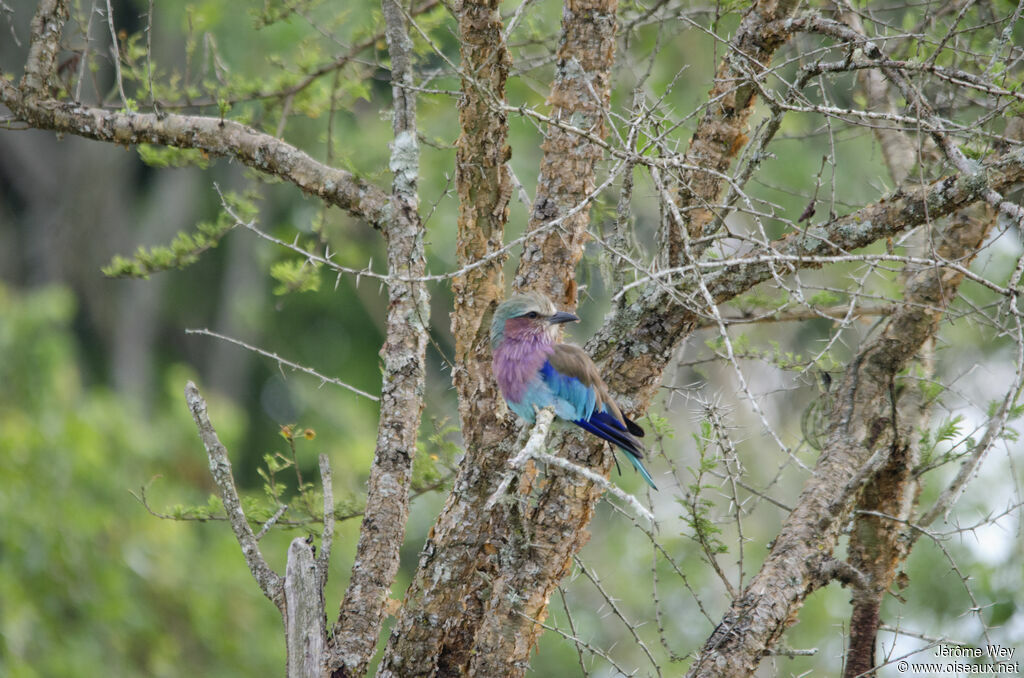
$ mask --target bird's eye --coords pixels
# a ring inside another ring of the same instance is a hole
[[[538,317],[538,313],[536,311],[532,311],[528,313],[527,312],[526,317],[533,319],[537,318]]]

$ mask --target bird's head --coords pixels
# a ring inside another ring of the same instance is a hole
[[[538,292],[529,292],[513,296],[499,305],[495,311],[491,326],[491,341],[492,347],[496,346],[506,338],[523,339],[533,336],[545,336],[553,341],[556,337],[557,325],[568,322],[580,320],[575,314],[558,310],[548,297]]]

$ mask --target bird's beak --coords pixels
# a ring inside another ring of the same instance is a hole
[[[548,318],[549,325],[560,324],[570,322],[579,321],[579,317],[572,313],[563,311],[559,311]]]

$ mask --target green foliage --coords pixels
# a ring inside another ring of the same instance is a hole
[[[968,436],[961,439],[965,421],[962,415],[957,414],[944,418],[933,430],[925,429],[920,430],[919,442],[921,450],[921,461],[918,467],[918,473],[933,469],[971,452],[975,449],[977,442],[973,436]],[[1012,443],[1018,442],[1019,432],[1005,424],[997,438]],[[1013,421],[1024,415],[1024,405],[1014,405],[1006,412],[1006,424]],[[990,420],[995,418],[1003,402],[993,401],[988,404],[988,416]]]
[[[270,272],[272,277],[280,283],[274,290],[275,294],[282,295],[294,292],[314,292],[319,290],[321,281],[320,270],[320,263],[311,262],[306,259],[289,259],[272,264]]]
[[[693,532],[693,539],[698,542],[709,559],[716,555],[728,552],[728,547],[721,539],[722,530],[715,523],[710,514],[716,503],[712,499],[702,496],[705,491],[714,489],[713,485],[705,484],[705,476],[716,469],[719,464],[713,449],[715,434],[712,424],[705,419],[701,424],[699,433],[692,434],[698,454],[698,466],[687,468],[694,481],[687,486],[687,495],[682,499],[677,500],[684,509],[684,513],[681,517]]]
[[[922,395],[924,403],[932,403],[938,399],[946,389],[944,385],[936,381],[925,379],[921,379],[917,382]]]
[[[786,292],[775,289],[758,286],[747,293],[735,298],[730,304],[731,305],[741,309],[778,309],[784,306],[789,300],[789,296]]]
[[[269,675],[280,673],[285,658],[279,616],[246,575],[233,537],[223,524],[185,526],[151,517],[128,491],[170,464],[182,475],[204,474],[206,465],[186,408],[180,400],[151,417],[142,416],[131,403],[100,387],[85,387],[75,362],[75,346],[68,328],[75,311],[70,293],[53,287],[21,296],[0,285],[0,456],[0,499],[0,675],[16,678],[43,676],[210,676]],[[196,491],[170,480],[164,482],[178,495]],[[224,426],[225,438],[231,442],[230,426]],[[244,628],[242,636],[224,630]]]
[[[140,246],[132,258],[116,255],[109,264],[101,269],[105,276],[115,278],[129,277],[146,279],[152,274],[174,269],[181,269],[196,262],[203,253],[216,246],[223,237],[238,224],[225,210],[212,222],[199,222],[194,233],[179,232],[168,246],[160,246],[149,248]],[[253,218],[257,207],[250,199],[234,194],[225,194],[224,198],[227,204],[243,219]]]
[[[288,450],[263,454],[263,464],[257,468],[257,474],[263,481],[263,493],[242,495],[243,510],[257,532],[273,520],[271,528],[300,529],[313,534],[321,534],[324,517],[323,506],[323,492],[317,476],[317,483],[304,478],[300,466],[300,455],[296,445],[315,440],[316,434],[312,428],[301,428],[290,424],[280,428],[281,437],[286,441]],[[158,511],[148,505],[145,487],[138,497],[156,516],[176,520],[202,522],[227,520],[221,499],[211,494],[206,504],[189,505],[177,504],[164,511]],[[334,503],[334,519],[342,521],[361,516],[364,509],[363,501],[348,497]],[[301,456],[303,460],[314,457],[314,453],[304,451]],[[293,478],[294,490],[288,491]]]
[[[431,420],[433,431],[427,436],[425,441],[418,441],[417,446],[418,451],[413,463],[413,472],[411,486],[412,492],[421,492],[437,488],[453,475],[455,459],[465,451],[451,440],[451,436],[459,433],[460,429],[446,418]]]
[[[195,166],[205,170],[209,165],[209,156],[197,149],[179,149],[171,147],[159,146],[148,144],[139,144],[138,151],[140,158],[149,166],[159,168]]]
[[[675,438],[676,432],[669,419],[659,415],[653,411],[649,411],[647,417],[649,423],[654,434],[659,437],[663,437],[671,439]]]
[[[782,348],[778,341],[771,340],[767,342],[770,348],[766,349],[757,347],[753,345],[750,335],[746,334],[740,334],[730,338],[734,355],[740,358],[760,360],[771,364],[780,370],[789,371],[804,371],[812,365],[822,372],[830,372],[838,370],[842,367],[831,353],[827,352],[813,361],[809,358],[798,352]],[[720,355],[724,355],[726,351],[724,339],[718,334],[705,341],[707,346]]]
[[[808,299],[808,303],[813,306],[824,307],[837,305],[841,301],[841,297],[835,293],[829,290],[823,290],[814,294]]]
[[[936,463],[939,445],[951,441],[960,436],[963,422],[963,418],[960,414],[945,419],[935,428],[934,432],[927,429],[920,431],[921,467],[926,468]],[[939,458],[939,463],[943,463],[953,458],[954,445]]]

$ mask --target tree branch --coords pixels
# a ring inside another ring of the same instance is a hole
[[[198,149],[210,155],[236,158],[249,167],[292,183],[302,190],[365,220],[377,229],[383,228],[392,216],[388,196],[374,185],[344,170],[333,168],[315,160],[303,151],[275,137],[234,121],[201,116],[118,112],[50,99],[39,99],[17,88],[0,75],[0,100],[17,118],[34,127],[127,146],[143,143],[151,143],[185,149]]]
[[[287,650],[287,678],[321,678],[323,657],[326,644],[326,622],[322,583],[324,576],[319,570],[319,561],[315,556],[310,537],[299,537],[292,540],[288,552],[284,584],[285,608],[285,630]]]
[[[822,558],[830,558],[843,523],[863,482],[871,478],[875,472],[861,473],[865,467],[882,468],[888,458],[899,450],[899,422],[894,420],[895,377],[934,334],[948,304],[955,298],[963,274],[942,267],[922,269],[908,279],[903,306],[890,317],[880,335],[863,345],[849,367],[835,397],[826,443],[813,476],[809,478],[794,511],[789,515],[758,575],[735,602],[707,642],[687,675],[696,678],[746,676],[754,671],[765,650],[778,642],[807,595],[829,582],[822,575]],[[937,237],[936,259],[969,261],[976,253],[994,221],[959,219]]]
[[[320,454],[318,459],[323,495],[323,510],[324,514],[320,553],[317,556],[317,570],[320,577],[320,589],[322,593],[327,583],[331,553],[332,549],[335,523],[335,515],[332,473],[329,459],[326,454]]]
[[[484,616],[473,638],[469,672],[470,676],[523,675],[542,628],[532,620],[545,618],[550,595],[567,570],[571,557],[585,544],[590,511],[561,513],[556,520],[535,520],[530,508],[520,524],[501,515],[491,536],[500,536],[506,545],[505,554],[499,554],[498,578],[489,583],[494,593],[486,600]],[[536,289],[545,293],[561,307],[575,308],[577,301],[576,267],[583,254],[589,220],[589,196],[596,189],[596,165],[604,156],[602,145],[550,124],[546,130],[537,190],[527,229],[531,236],[524,245],[512,288],[517,291]],[[615,62],[618,0],[565,0],[555,74],[548,101],[552,108],[551,119],[565,120],[602,140],[607,133],[612,71]],[[599,496],[602,490],[577,472],[550,477],[548,487],[588,488],[584,491]],[[520,475],[519,493],[530,493],[536,473]],[[605,460],[611,458],[602,445],[598,464],[589,459],[575,466],[603,468]],[[565,453],[569,448],[560,443],[559,463],[580,461]],[[558,217],[564,219],[558,230],[546,230],[545,225]],[[534,544],[521,544],[524,529]],[[558,544],[554,550],[544,550],[544,544]],[[579,209],[572,217],[566,213]]]
[[[27,97],[35,99],[48,93],[51,77],[55,74],[57,54],[59,50],[63,26],[70,16],[66,0],[41,0],[31,23],[31,40],[21,85]],[[0,83],[5,82],[0,72]],[[14,88],[10,83],[6,83],[7,87]]]
[[[943,217],[982,199],[988,189],[1003,190],[1024,180],[1024,152],[1024,148],[1008,152],[971,173],[955,174],[909,191],[899,189],[877,202],[842,217],[795,232],[747,252],[739,263],[722,267],[703,277],[716,304],[728,301],[768,279],[776,272],[787,273],[801,269],[821,267],[812,257],[846,254],[877,241]],[[683,291],[692,288],[694,272],[687,276],[675,287],[651,286],[638,298],[609,319],[587,344],[588,350],[603,369],[606,380],[615,393],[632,393],[636,404],[649,402],[660,382],[661,374],[682,340],[692,332],[703,306],[687,299]],[[777,266],[771,258],[777,254],[791,259],[783,266]],[[765,259],[751,262],[746,257],[763,255]]]
[[[919,437],[914,432],[927,427],[930,405],[918,388],[903,389],[898,397],[890,392],[894,438],[887,463],[869,480],[856,504],[855,515],[847,549],[847,562],[853,570],[863,574],[864,580],[853,592],[844,674],[848,678],[869,674],[875,665],[878,629],[881,623],[882,603],[896,577],[897,569],[907,555],[898,527],[874,516],[860,513],[859,509],[891,513],[909,518],[919,488],[912,472],[920,457]],[[882,120],[873,129],[892,179],[898,185],[903,184],[916,160],[915,145],[908,135],[891,122]],[[876,69],[858,70],[857,76],[871,109],[889,114],[896,113],[882,72]],[[929,338],[922,345],[917,364],[929,379],[933,373],[932,351],[935,340]],[[860,16],[849,7],[844,16],[856,33],[864,34]],[[929,245],[929,231],[925,230],[916,236],[912,245],[920,250]],[[911,264],[904,266],[903,283],[907,283],[918,269]]]
[[[201,329],[186,329],[184,333],[209,336],[231,343],[268,358],[276,362],[283,375],[283,367],[303,372],[319,379],[321,384],[330,383],[341,387],[378,403],[380,398],[350,385],[338,379],[324,375],[310,368],[281,357],[276,352],[269,352],[247,343],[207,329]]]
[[[545,441],[554,418],[554,409],[546,406],[537,413],[535,422],[527,440],[518,454],[508,462],[509,469],[503,474],[502,478],[494,492],[484,505],[484,510],[491,510],[497,502],[501,500],[507,491],[514,477],[514,471],[521,469],[529,460],[537,458],[543,451]]]
[[[285,612],[284,581],[269,566],[264,559],[255,536],[244,513],[238,496],[226,450],[220,441],[208,417],[206,403],[193,382],[189,381],[185,388],[185,397],[209,459],[211,475],[217,487],[228,518],[249,568],[264,595],[272,601],[284,615]]]
[[[418,212],[418,189],[419,153],[416,128],[416,96],[413,88],[413,44],[409,36],[405,13],[395,0],[381,1],[391,62],[394,137],[389,165],[393,175],[391,217],[384,230],[387,246],[388,273],[397,279],[390,285],[385,342],[379,353],[384,365],[376,448],[368,482],[367,505],[348,587],[335,626],[327,665],[335,677],[365,675],[367,665],[375,653],[391,585],[398,571],[400,553],[408,517],[409,492],[418,431],[424,404],[429,295],[423,282],[402,282],[397,278],[418,278],[425,272],[424,228]]]
[[[759,0],[747,11],[728,47],[727,55],[720,63],[708,98],[709,102],[686,151],[684,163],[693,167],[682,172],[678,183],[680,212],[686,215],[685,234],[683,225],[673,220],[667,220],[659,239],[662,262],[668,266],[679,266],[685,261],[683,238],[697,239],[705,234],[705,228],[714,219],[714,212],[705,206],[716,204],[725,184],[723,176],[747,141],[745,130],[755,105],[757,91],[753,83],[753,73],[762,71],[768,67],[775,52],[788,38],[788,34],[773,34],[767,30],[771,23],[791,16],[800,3],[795,0]],[[700,256],[700,248],[695,248],[694,255]]]
[[[587,136],[580,136],[555,125],[548,125],[542,147],[543,153],[537,190],[527,230],[539,232],[525,243],[513,284],[515,290],[535,289],[544,292],[560,306],[574,308],[577,303],[575,273],[587,238],[586,229],[589,222],[589,208],[581,210],[563,222],[558,230],[539,230],[548,222],[563,215],[570,209],[582,203],[595,187],[595,167],[605,153],[600,142],[608,132],[606,121],[615,51],[618,0],[567,0],[563,6],[562,28],[555,77],[548,100],[552,107],[550,118],[558,122],[569,121],[574,127],[587,132]]]
[[[456,255],[460,272],[451,280],[455,307],[451,317],[456,356],[451,378],[457,392],[460,420],[466,451],[453,491],[423,547],[424,557],[440,549],[438,560],[447,570],[441,578],[429,568],[419,568],[385,650],[378,676],[404,676],[430,672],[434,666],[463,666],[469,662],[473,633],[483,611],[481,596],[476,595],[482,566],[476,561],[479,553],[466,545],[487,543],[490,523],[480,512],[480,504],[493,489],[493,483],[509,454],[508,441],[515,438],[511,420],[499,415],[504,407],[492,376],[488,324],[494,308],[504,297],[503,265],[509,247],[503,244],[512,188],[509,166],[508,123],[506,112],[493,104],[505,100],[505,86],[511,61],[505,39],[497,0],[463,0],[450,6],[458,21],[462,97],[459,101],[460,135],[456,144],[455,179],[459,200]],[[451,625],[426,624],[424,617],[452,619]],[[446,558],[445,546],[450,544],[452,558]]]

